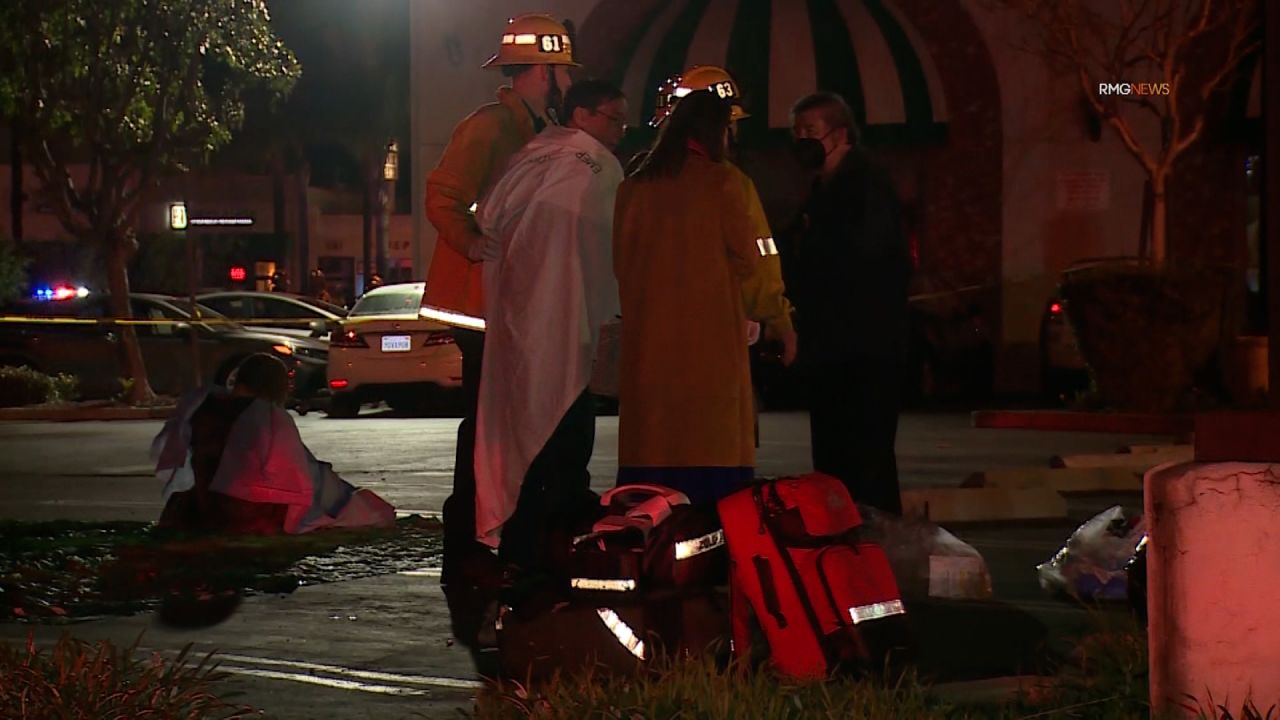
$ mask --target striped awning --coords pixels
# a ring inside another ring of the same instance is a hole
[[[673,0],[656,7],[619,80],[633,102],[634,122],[645,122],[652,114],[658,87],[667,78],[696,63],[724,66],[741,85],[747,110],[754,116],[746,122],[758,129],[790,127],[790,106],[803,95],[819,90],[837,91],[849,101],[861,126],[871,135],[917,140],[943,137],[947,113],[941,78],[918,34],[891,3],[884,0]]]

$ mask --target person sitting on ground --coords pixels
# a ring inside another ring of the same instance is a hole
[[[153,442],[151,452],[158,478],[164,481],[165,506],[159,521],[160,527],[184,530],[261,534],[297,534],[324,527],[388,527],[395,523],[394,509],[371,491],[355,488],[333,472],[331,464],[318,461],[303,443],[293,418],[284,408],[289,386],[288,371],[282,360],[262,352],[248,357],[234,371],[231,391],[206,387],[189,392]]]

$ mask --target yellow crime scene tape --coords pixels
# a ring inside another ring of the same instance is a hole
[[[89,318],[56,316],[0,315],[0,324],[100,325],[117,326],[160,326],[188,324],[279,327],[286,326],[308,327],[320,319],[239,319],[206,317],[175,319],[144,319],[111,317]],[[483,331],[485,327],[484,319],[423,307],[417,314],[420,319],[430,320],[454,327]],[[394,316],[369,316],[357,318],[347,318],[326,322],[327,326],[347,326],[387,320],[403,320],[407,318]]]
[[[58,316],[38,316],[0,315],[0,324],[108,325],[125,326],[160,326],[199,323],[209,325],[267,326],[271,327],[310,326],[318,319],[239,319],[206,317],[182,319],[144,319],[109,317],[99,318],[85,318]],[[422,306],[417,313],[418,318],[435,321],[449,326],[483,332],[486,328],[485,319],[429,306]],[[909,302],[918,302],[989,289],[996,286],[988,284],[976,284],[937,292],[910,295]],[[404,319],[388,316],[371,316],[358,318],[346,318],[326,323],[341,326],[346,326],[383,320]]]
[[[199,323],[209,325],[219,325],[308,326],[315,320],[293,319],[248,319],[242,320],[206,317],[181,319],[92,318],[84,318],[57,316],[32,316],[0,315],[0,323],[25,324],[106,325],[139,326],[157,326]],[[358,320],[341,320],[334,323],[360,322]]]

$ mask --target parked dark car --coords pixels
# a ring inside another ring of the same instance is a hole
[[[302,337],[328,339],[330,333],[348,313],[345,308],[307,296],[287,293],[252,291],[222,291],[198,295],[197,300],[200,304],[212,308],[232,320],[255,320],[251,327],[258,328],[268,328],[272,331]]]
[[[1076,333],[1070,317],[1069,307],[1060,290],[1061,286],[1069,281],[1072,275],[1107,266],[1137,265],[1141,260],[1131,256],[1086,258],[1075,261],[1062,271],[1059,280],[1059,288],[1046,302],[1042,315],[1040,338],[1041,387],[1046,400],[1068,404],[1090,387],[1090,374],[1080,349]]]
[[[923,302],[912,302],[909,312],[909,339],[901,380],[904,406],[914,406],[937,401],[955,401],[980,402],[991,397],[994,383],[994,345],[980,305],[935,307]],[[805,404],[802,370],[795,366],[788,368],[781,366],[781,344],[765,339],[750,349],[752,379],[758,403],[765,410],[786,410],[803,408]]]
[[[201,306],[201,317],[224,322],[193,321],[189,300],[166,296],[139,293],[130,295],[134,316],[139,319],[176,321],[172,324],[135,326],[152,388],[159,394],[178,395],[193,384],[194,376],[190,346],[191,332],[199,338],[200,376],[204,383],[225,384],[232,370],[247,356],[261,352],[273,353],[288,365],[292,379],[290,405],[303,412],[326,404],[328,395],[325,379],[328,353],[327,343],[266,330],[249,329],[228,321],[213,309]],[[87,399],[109,397],[121,391],[120,378],[126,375],[119,349],[120,327],[110,325],[60,324],[36,321],[0,324],[0,365],[25,366],[50,374],[65,373],[79,377],[81,395]],[[9,308],[5,314],[38,317],[104,318],[110,316],[105,296],[26,302]]]

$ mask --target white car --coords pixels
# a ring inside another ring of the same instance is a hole
[[[449,326],[419,316],[425,284],[420,282],[388,285],[371,290],[359,299],[330,340],[328,383],[332,395],[328,415],[336,417],[354,417],[364,403],[385,401],[395,410],[436,409],[462,385],[462,359]]]

